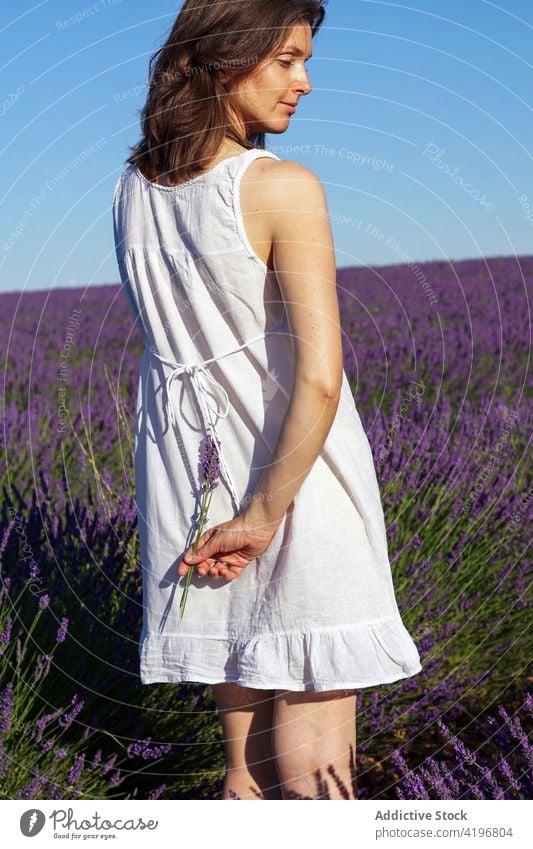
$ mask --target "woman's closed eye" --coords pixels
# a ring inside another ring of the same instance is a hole
[[[284,67],[288,67],[294,65],[294,61],[285,60],[279,59],[279,63],[283,65]],[[307,64],[308,60],[305,60],[304,66],[306,70],[308,70],[308,66]]]

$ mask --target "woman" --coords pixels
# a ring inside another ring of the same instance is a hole
[[[288,129],[295,105],[312,90],[306,65],[325,12],[323,0],[229,0],[210,5],[201,0],[186,1],[152,70],[149,94],[143,114],[143,135],[116,187],[114,202],[115,241],[121,277],[146,343],[140,371],[135,448],[135,470],[143,578],[143,628],[140,641],[141,683],[190,681],[212,684],[224,733],[227,763],[223,799],[233,790],[242,798],[321,798],[317,775],[324,782],[331,767],[356,799],[354,773],[356,689],[410,677],[422,669],[417,650],[401,619],[393,588],[380,496],[370,449],[343,368],[333,246],[324,191],[314,172],[296,162],[284,161],[264,149],[265,133],[281,134]],[[201,495],[198,450],[209,433],[219,478],[209,506],[208,527],[192,550]],[[183,619],[177,610],[189,570],[194,570]],[[329,798],[345,798],[329,777]]]

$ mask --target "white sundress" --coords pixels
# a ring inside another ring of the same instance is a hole
[[[235,517],[248,502],[274,450],[291,396],[293,381],[294,348],[276,276],[253,251],[245,232],[238,190],[244,170],[257,158],[276,154],[255,148],[221,161],[205,173],[175,187],[159,186],[146,179],[136,167],[128,166],[116,184],[113,203],[115,249],[122,282],[145,342],[139,377],[135,439],[135,476],[143,594],[143,619],[139,645],[141,683],[184,682],[212,684],[226,681],[253,688],[320,691],[369,687],[413,676],[422,669],[418,651],[401,618],[394,593],[382,506],[371,450],[344,371],[340,404],[322,451],[298,491],[265,553],[251,562],[236,581],[193,575],[182,620],[178,609],[186,578],[178,576],[176,568],[195,536],[199,514],[199,446],[211,423],[222,445],[221,479],[212,497],[206,529]]]

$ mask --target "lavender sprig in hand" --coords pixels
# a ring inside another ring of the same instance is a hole
[[[217,449],[211,435],[207,434],[204,438],[200,450],[200,490],[201,494],[200,513],[197,531],[193,545],[194,552],[198,549],[198,544],[207,520],[209,507],[213,491],[218,486],[220,473],[219,457]],[[194,569],[190,567],[187,573],[185,586],[180,603],[180,618],[183,618],[188,592]],[[221,441],[216,439],[219,446]]]

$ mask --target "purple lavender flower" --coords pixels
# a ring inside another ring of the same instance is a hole
[[[38,743],[41,739],[45,728],[47,724],[62,714],[63,710],[62,708],[58,708],[57,710],[51,713],[46,714],[42,717],[37,720],[35,724],[35,728],[30,735],[35,738]]]
[[[520,786],[515,776],[514,776],[510,766],[507,760],[502,756],[499,766],[501,772],[504,777],[508,782],[511,787],[520,795]]]
[[[48,774],[39,775],[39,773],[37,773],[34,778],[23,787],[17,791],[17,799],[33,799],[41,788],[45,785],[48,779]]]
[[[412,548],[417,549],[421,547],[423,543],[423,541],[418,533],[416,533],[413,538],[412,541]]]
[[[39,597],[39,610],[43,610],[48,607],[50,600],[49,594],[45,594]]]
[[[66,790],[65,786],[53,782],[48,789],[48,798],[56,800],[64,798]]]
[[[164,783],[155,789],[149,794],[148,799],[151,800],[159,799],[166,788],[166,784]]]
[[[172,749],[172,744],[163,744],[159,746],[148,746],[151,740],[150,736],[144,740],[138,741],[129,745],[126,750],[127,756],[131,758],[136,756],[140,756],[145,760],[155,759],[169,753]]]
[[[68,747],[64,746],[59,748],[55,751],[55,755],[54,760],[57,759],[61,759],[67,756],[68,752]]]
[[[445,724],[439,719],[437,723],[443,735],[448,742],[451,742],[456,752],[461,759],[463,761],[469,764],[474,764],[476,761],[475,755],[471,752],[461,740],[451,733]]]
[[[83,770],[85,763],[85,754],[83,753],[80,755],[75,755],[74,763],[69,772],[68,777],[68,784],[73,784],[77,781]]]
[[[33,683],[35,684],[39,679],[47,676],[50,668],[52,657],[48,655],[41,654],[36,658],[35,669],[33,677]]]
[[[10,728],[14,705],[13,688],[13,683],[9,682],[0,695],[0,731],[5,732]]]
[[[0,558],[1,558],[7,546],[7,543],[9,539],[14,522],[9,522],[3,532],[0,544]]]
[[[101,749],[98,749],[93,759],[90,764],[92,769],[95,769],[98,764],[100,763],[102,754]]]
[[[69,618],[63,617],[61,620],[60,626],[57,632],[56,639],[57,642],[60,643],[64,642],[66,635],[69,622]]]
[[[0,779],[4,778],[8,771],[10,763],[10,758],[8,757],[4,758],[4,742],[0,737]]]
[[[215,443],[210,434],[207,434],[202,441],[202,445],[200,450],[201,456],[200,462],[201,478],[201,492],[208,492],[216,487],[219,483],[220,471],[220,464],[218,452]],[[217,444],[220,445],[220,440],[217,440]]]
[[[102,766],[101,773],[104,775],[108,773],[113,767],[116,761],[117,757],[116,753],[115,755],[111,756],[109,760]]]
[[[391,754],[391,759],[400,769],[404,775],[404,786],[410,799],[430,799],[423,782],[420,777],[416,772],[409,769],[405,760],[398,750],[394,750]]]
[[[71,710],[59,718],[58,722],[61,727],[65,728],[69,728],[72,724],[74,720],[84,706],[84,701],[82,700],[78,703],[78,696],[76,693],[72,698],[71,702],[74,706]]]
[[[0,635],[0,654],[3,654],[4,650],[4,646],[8,644],[10,640],[12,631],[12,619],[9,615],[6,620],[5,625],[4,631]]]

